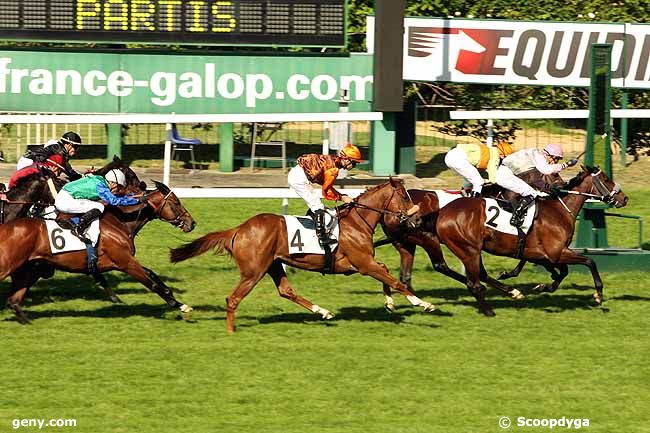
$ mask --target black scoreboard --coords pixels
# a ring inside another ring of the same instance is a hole
[[[247,45],[336,46],[344,46],[346,41],[346,0],[0,0],[0,40],[11,40],[53,42],[125,42],[159,44]]]

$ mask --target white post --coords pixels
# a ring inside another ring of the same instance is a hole
[[[323,122],[323,135],[322,150],[322,154],[325,155],[329,154],[330,132],[329,123],[330,122],[327,121]]]
[[[494,138],[493,140],[494,133],[493,128],[494,124],[493,123],[493,119],[488,119],[487,122],[487,146],[491,147],[493,144]]]
[[[168,186],[170,186],[171,161],[171,139],[170,141],[172,127],[171,123],[166,123],[166,132],[167,134],[165,142],[164,150],[163,173],[163,183]]]

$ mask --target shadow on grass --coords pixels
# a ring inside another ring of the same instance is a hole
[[[94,279],[88,275],[70,274],[67,278],[63,279],[54,278],[40,281],[26,295],[24,306],[32,306],[60,301],[79,299],[94,301],[105,301],[110,302],[104,291]],[[140,294],[149,293],[159,300],[157,295],[141,284],[138,288],[120,288],[120,283],[139,283],[126,274],[118,273],[106,273],[104,275],[110,288],[114,290],[118,296],[133,294]],[[170,287],[175,295],[185,293],[185,290],[172,286],[171,283],[179,280],[159,275],[164,282]],[[11,284],[6,282],[0,285],[0,296],[5,300],[11,290]]]

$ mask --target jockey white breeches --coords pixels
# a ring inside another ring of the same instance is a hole
[[[35,162],[31,159],[27,158],[23,156],[21,156],[17,163],[16,171],[20,170],[33,164]]]
[[[541,194],[533,188],[527,183],[514,174],[511,169],[501,164],[497,170],[496,177],[496,183],[502,187],[524,196],[531,196],[536,197]]]
[[[481,193],[484,181],[477,168],[470,163],[467,154],[462,149],[454,148],[447,152],[444,160],[446,165],[462,176],[466,181],[472,185],[472,190],[478,193]]]
[[[321,200],[322,193],[320,188],[316,189],[307,178],[301,166],[297,165],[289,171],[288,178],[288,184],[307,204],[310,210],[314,212],[317,210],[324,209],[324,206]]]
[[[93,209],[99,209],[103,214],[104,206],[102,203],[85,199],[75,199],[66,191],[62,189],[59,192],[55,200],[55,206],[59,211],[67,213],[84,213]]]

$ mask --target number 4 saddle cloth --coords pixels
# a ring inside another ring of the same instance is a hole
[[[45,209],[44,216],[49,241],[52,254],[74,251],[86,250],[86,244],[73,234],[70,229],[62,227],[56,219],[57,215],[57,211],[53,207]],[[92,245],[96,247],[99,239],[100,230],[99,225],[99,219],[95,219],[85,233],[86,237],[91,240]],[[76,222],[73,217],[73,222]]]
[[[315,228],[315,224],[312,218],[308,216],[292,216],[284,215],[286,224],[289,254],[326,254],[318,239]],[[325,217],[326,229],[330,238],[339,240],[339,225],[335,210],[328,210]],[[329,245],[332,252],[335,250],[339,243]]]
[[[518,234],[517,228],[510,224],[510,220],[512,216],[512,211],[504,209],[499,203],[498,201],[490,198],[484,198],[485,202],[485,211],[486,213],[485,226],[489,227],[497,231],[517,236]],[[526,234],[529,232],[537,212],[537,204],[533,203],[526,211],[526,214],[521,229]]]

